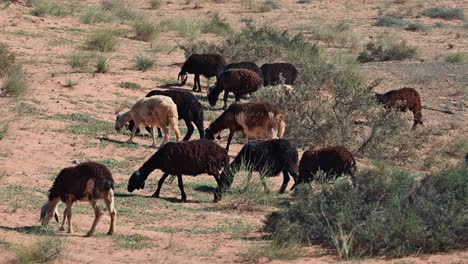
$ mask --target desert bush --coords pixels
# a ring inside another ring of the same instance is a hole
[[[454,53],[447,55],[444,57],[444,61],[450,63],[468,63],[468,56],[465,54],[461,52],[458,52]]]
[[[86,71],[90,61],[90,55],[87,54],[83,52],[74,52],[68,56],[66,63],[72,70],[77,71]]]
[[[273,235],[285,229],[290,229],[289,236],[298,237],[305,243],[317,242],[336,249],[340,259],[381,255],[396,257],[417,253],[431,253],[463,248],[468,241],[464,229],[468,221],[463,213],[466,209],[467,199],[466,191],[468,187],[468,168],[463,165],[424,177],[419,184],[418,175],[390,168],[378,163],[376,168],[360,172],[356,178],[359,186],[356,190],[346,181],[337,181],[332,185],[325,182],[319,182],[315,192],[309,186],[300,186],[296,195],[296,200],[286,210],[270,214],[265,221],[265,230]]]
[[[86,49],[99,51],[104,52],[108,52],[113,51],[117,43],[117,40],[115,34],[112,30],[108,29],[99,29],[92,32],[91,32],[86,41],[85,45]]]
[[[324,24],[320,24],[312,30],[312,34],[314,39],[322,41],[326,43],[331,46],[343,48],[353,48],[357,46],[358,41],[355,35],[351,32],[349,27],[343,22],[336,25]]]
[[[136,21],[133,25],[133,29],[135,34],[135,39],[148,42],[154,39],[158,31],[158,27],[157,26],[154,22],[145,19]]]
[[[149,2],[151,9],[159,9],[161,5],[161,0],[150,0]]]
[[[137,55],[134,60],[135,62],[136,68],[144,72],[150,69],[154,66],[156,62],[155,60],[144,55]]]
[[[196,39],[201,35],[203,27],[203,23],[201,21],[190,18],[181,17],[179,18],[170,18],[162,20],[159,24],[161,30],[168,31],[174,31],[185,37],[192,39]]]
[[[94,24],[98,23],[109,22],[113,20],[112,16],[107,13],[106,11],[99,7],[91,6],[93,7],[89,7],[84,10],[80,17],[80,21],[83,23],[88,24]]]
[[[460,8],[453,8],[438,7],[434,8],[426,9],[426,10],[422,12],[422,15],[432,18],[441,18],[447,20],[464,20],[465,16],[464,15],[464,10]]]
[[[269,12],[275,9],[279,9],[281,6],[281,5],[278,1],[274,0],[264,0],[258,7],[258,12]]]
[[[52,261],[60,257],[62,253],[63,249],[63,241],[58,238],[46,238],[39,241],[29,246],[19,246],[14,249],[15,254],[17,263],[31,264],[36,263],[47,263]]]
[[[0,121],[1,121],[0,130],[0,140],[4,139],[8,133],[8,132],[10,128],[10,121],[7,120],[3,118]]]
[[[204,33],[212,33],[220,35],[225,35],[231,33],[232,33],[232,29],[228,22],[220,17],[219,13],[215,13],[212,17],[210,21],[206,22],[203,26],[202,31]]]
[[[32,7],[31,14],[35,16],[40,16],[40,17],[48,15],[53,16],[62,17],[67,15],[71,13],[70,12],[63,3],[57,2],[58,1],[46,0],[28,0],[27,3],[28,6]]]
[[[401,60],[409,59],[413,58],[416,54],[416,49],[410,46],[403,40],[399,42],[392,39],[387,38],[383,38],[375,42],[371,42],[366,45],[366,50],[362,51],[359,55],[357,59],[359,62],[363,63],[380,61]]]
[[[63,86],[67,88],[72,88],[76,86],[77,84],[78,86],[78,81],[70,77],[67,77]]]
[[[6,44],[0,43],[0,77],[4,76],[14,67],[15,63],[16,57],[14,53],[10,52]]]
[[[17,97],[21,96],[28,90],[29,86],[26,79],[25,75],[21,68],[20,69],[19,67],[14,70],[12,70],[4,77],[2,90],[3,88],[3,93],[8,95]]]
[[[109,70],[109,63],[110,57],[102,54],[97,56],[96,67],[96,72],[99,73],[107,73]]]
[[[143,18],[143,15],[139,12],[131,7],[131,2],[124,0],[103,0],[101,3],[101,8],[106,11],[110,13],[114,17],[120,20],[122,23],[128,21],[132,21]]]
[[[401,19],[397,17],[388,15],[383,15],[385,16],[380,17],[374,25],[376,26],[387,27],[398,27],[402,28],[402,27],[406,26],[406,22]]]
[[[134,90],[138,90],[142,88],[141,85],[138,84],[133,82],[122,82],[118,85],[122,88],[125,88]]]
[[[408,22],[406,26],[405,25],[404,30],[409,31],[424,31],[428,30],[428,27],[420,23],[414,22]]]

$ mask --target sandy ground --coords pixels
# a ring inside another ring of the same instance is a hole
[[[103,235],[109,226],[109,218],[105,214],[97,228],[98,237],[82,238],[92,223],[92,211],[86,204],[79,206],[74,216],[75,235],[58,233],[65,241],[65,255],[55,262],[72,263],[203,263],[222,263],[243,262],[242,253],[258,244],[264,216],[276,208],[264,207],[251,211],[225,209],[229,203],[211,204],[211,189],[202,186],[215,186],[214,180],[206,175],[185,178],[188,203],[182,204],[177,201],[180,196],[176,182],[166,183],[162,191],[162,199],[145,198],[154,192],[156,181],[162,174],[158,171],[153,173],[146,189],[129,196],[126,192],[126,183],[131,172],[139,167],[155,150],[148,147],[152,141],[147,137],[138,137],[135,145],[124,144],[129,134],[116,134],[113,129],[115,103],[126,101],[133,102],[155,88],[175,79],[184,58],[182,50],[175,47],[171,53],[163,52],[157,54],[157,67],[145,72],[134,70],[133,57],[141,53],[149,53],[150,44],[119,36],[116,50],[110,53],[110,73],[97,74],[88,69],[83,72],[71,72],[65,61],[70,53],[79,51],[91,29],[110,28],[129,29],[126,25],[107,23],[88,25],[81,23],[77,17],[37,17],[30,15],[30,8],[19,3],[0,10],[0,42],[6,44],[24,66],[31,89],[21,101],[10,97],[0,97],[1,120],[12,120],[7,136],[0,141],[0,242],[0,263],[9,263],[15,260],[14,245],[27,245],[45,237],[26,231],[38,225],[39,207],[46,199],[47,191],[58,171],[75,161],[89,160],[104,161],[111,166],[117,185],[116,207],[119,212],[116,234],[124,236],[138,234],[149,238],[150,248],[128,249],[116,248],[114,239]],[[164,1],[160,9],[151,11],[146,1],[137,0],[132,4],[157,20],[179,16],[207,19],[216,11],[236,29],[241,28],[244,19],[251,18],[259,24],[269,24],[286,30],[311,36],[312,29],[319,24],[336,24],[345,20],[357,38],[355,54],[371,39],[386,31],[395,36],[406,40],[418,49],[418,58],[407,62],[374,63],[363,66],[369,80],[379,77],[385,78],[377,90],[382,91],[410,85],[420,91],[424,104],[440,108],[450,108],[456,112],[452,117],[435,111],[426,111],[424,115],[427,129],[434,131],[428,151],[436,151],[443,143],[455,138],[465,138],[468,133],[468,123],[464,109],[467,105],[468,65],[441,64],[439,58],[453,52],[468,52],[468,32],[461,21],[447,21],[422,17],[411,19],[432,27],[427,32],[409,32],[399,29],[372,26],[377,17],[378,7],[383,7],[387,1],[312,1],[308,4],[299,4],[295,1],[281,1],[281,8],[263,13],[253,12],[244,1],[199,1],[201,8],[193,9],[194,3],[178,0]],[[413,256],[401,259],[368,259],[361,262],[375,263],[468,263],[468,253],[464,251],[424,256]],[[99,131],[98,135],[73,133],[69,129],[75,122],[66,117],[71,114],[87,114],[107,123],[109,130]],[[294,263],[330,263],[338,261],[335,255],[318,246],[312,246]],[[413,7],[420,11],[435,5],[468,8],[468,1],[411,1],[406,5],[390,5],[393,9]],[[158,36],[156,44],[174,47],[188,40],[172,32],[165,32]],[[118,85],[124,81],[139,83],[143,88],[136,90],[122,88]],[[281,177],[269,179],[270,189],[279,189]],[[331,55],[343,50],[320,42]],[[229,149],[232,158],[241,147],[240,140]],[[73,88],[63,87],[69,77],[79,83]],[[190,90],[194,79],[190,75],[189,82],[183,89]],[[81,4],[92,5],[101,2],[88,0]],[[202,38],[210,40],[217,37],[206,34]],[[283,262],[277,260],[261,259],[261,262]],[[444,23],[444,27],[433,27],[436,22]],[[226,145],[225,138],[219,144]]]

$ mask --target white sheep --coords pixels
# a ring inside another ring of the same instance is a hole
[[[170,97],[158,95],[142,98],[135,103],[130,110],[122,114],[117,115],[115,125],[116,132],[120,132],[129,120],[134,120],[135,124],[132,130],[128,143],[133,143],[133,138],[137,128],[140,124],[151,127],[151,134],[153,141],[152,147],[156,147],[155,134],[155,128],[158,127],[162,128],[164,135],[164,139],[163,144],[169,141],[170,137],[168,126],[170,126],[174,131],[177,142],[181,140],[181,136],[178,127],[178,117],[177,106]]]

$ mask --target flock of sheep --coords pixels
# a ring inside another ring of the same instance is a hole
[[[305,151],[300,160],[296,147],[283,137],[285,130],[285,112],[279,107],[269,102],[259,102],[237,103],[242,96],[253,93],[263,86],[273,85],[282,82],[288,85],[293,85],[299,72],[293,65],[286,63],[265,64],[259,68],[255,63],[247,62],[227,64],[226,59],[218,54],[193,54],[184,63],[178,77],[185,84],[189,74],[195,74],[193,91],[201,91],[200,75],[207,77],[216,77],[217,81],[209,90],[207,98],[211,106],[215,106],[221,92],[224,91],[224,112],[205,129],[203,123],[203,108],[196,96],[189,92],[180,90],[152,91],[133,105],[130,110],[118,115],[115,122],[115,128],[118,132],[125,128],[131,130],[130,143],[139,131],[139,126],[143,124],[152,137],[153,142],[152,146],[156,147],[156,127],[160,138],[162,128],[164,139],[159,149],[129,178],[127,190],[131,192],[145,187],[145,182],[151,172],[159,168],[163,173],[153,197],[159,197],[162,185],[169,175],[176,175],[183,202],[187,200],[184,189],[182,175],[193,175],[208,174],[214,177],[218,186],[214,193],[214,202],[221,201],[222,193],[231,187],[235,173],[248,166],[249,179],[253,171],[257,171],[268,177],[283,173],[283,181],[279,192],[284,193],[291,177],[294,181],[293,189],[299,184],[312,182],[315,174],[322,170],[328,177],[349,174],[355,186],[356,162],[351,152],[343,146],[335,146]],[[56,178],[50,190],[48,202],[41,208],[41,224],[46,225],[54,216],[58,223],[57,207],[60,202],[66,203],[62,224],[60,230],[64,230],[64,224],[67,219],[69,233],[73,232],[71,220],[71,207],[75,201],[89,201],[95,212],[95,218],[91,229],[86,235],[92,236],[102,213],[97,205],[97,199],[104,199],[111,217],[111,225],[107,234],[114,234],[116,213],[114,206],[114,181],[110,172],[105,166],[95,162],[84,162],[76,166],[63,169]],[[376,99],[385,106],[402,111],[411,110],[414,115],[414,127],[422,123],[421,102],[418,92],[411,88],[405,88],[376,95]],[[246,143],[230,165],[229,163],[228,149],[233,136],[237,131],[241,131]],[[215,136],[225,129],[229,129],[226,149],[214,142]],[[178,126],[178,119],[183,119],[187,127],[187,132],[182,142]],[[236,102],[227,108],[227,101],[230,91],[234,94]],[[194,128],[193,123],[199,131],[200,139],[190,141]],[[170,134],[168,126],[174,131],[177,142],[169,142]],[[248,138],[257,138],[266,140],[248,142]]]

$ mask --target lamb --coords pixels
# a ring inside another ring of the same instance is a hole
[[[227,64],[226,60],[223,56],[216,54],[192,54],[184,63],[178,76],[178,81],[180,77],[182,83],[180,84],[185,85],[189,73],[194,74],[194,84],[193,91],[201,92],[200,78],[200,74],[208,78],[215,76],[218,78],[225,68]]]
[[[137,170],[131,176],[129,180],[127,190],[132,193],[135,189],[144,189],[145,182],[150,173],[156,169],[162,170],[164,174],[159,181],[157,190],[151,197],[159,198],[161,187],[165,180],[170,175],[177,175],[178,183],[181,193],[183,202],[187,202],[182,180],[182,175],[190,175],[194,176],[205,173],[213,175],[220,189],[220,172],[229,162],[227,151],[212,141],[204,139],[199,140],[179,142],[179,143],[170,142],[164,145]],[[217,190],[214,195],[214,203],[219,200]]]
[[[406,112],[408,110],[412,111],[414,117],[413,130],[419,124],[424,126],[422,119],[422,109],[420,95],[415,89],[406,87],[401,89],[396,90],[392,90],[388,92],[383,94],[375,93],[377,100],[388,108],[392,108],[402,112]]]
[[[240,96],[257,91],[259,87],[261,87],[263,81],[261,77],[257,74],[249,70],[243,69],[231,69],[223,72],[213,88],[210,88],[208,95],[208,100],[210,105],[212,106],[216,105],[220,92],[224,90],[224,104],[223,109],[227,109],[227,102],[229,93],[232,92],[234,93],[236,102],[240,101]]]
[[[226,150],[229,150],[229,146],[233,136],[236,131],[242,131],[243,136],[248,142],[248,137],[271,139],[278,138],[277,135],[279,134],[279,139],[283,137],[285,129],[285,112],[278,107],[268,102],[257,102],[251,103],[233,104],[226,110],[214,121],[210,125],[205,131],[205,137],[208,139],[214,140],[214,135],[227,128],[229,129],[229,134],[227,142]]]
[[[264,86],[275,85],[281,82],[281,75],[284,79],[284,83],[290,85],[294,84],[298,74],[298,70],[290,63],[274,63],[272,64],[262,64],[261,69],[263,76]]]
[[[263,74],[260,68],[255,63],[251,62],[241,61],[243,62],[235,63],[231,63],[227,65],[226,70],[231,69],[246,69],[252,71],[256,73],[262,78],[263,78]]]
[[[184,91],[168,90],[161,91],[159,90],[153,90],[146,95],[146,97],[150,97],[156,95],[161,95],[170,97],[174,102],[177,106],[178,118],[184,120],[186,124],[187,128],[187,133],[183,139],[185,141],[189,140],[193,134],[194,128],[192,121],[198,129],[200,136],[200,138],[204,138],[204,127],[203,123],[204,119],[204,114],[203,107],[196,97],[192,93]],[[134,125],[134,121],[130,120],[127,128],[132,132]],[[162,137],[161,131],[159,127],[158,130],[158,136]],[[150,127],[146,127],[146,130],[150,133]],[[139,132],[139,127],[136,130],[137,135]]]
[[[162,144],[166,143],[170,138],[168,127],[169,125],[173,129],[176,136],[176,140],[180,142],[180,133],[178,127],[178,118],[177,107],[170,97],[159,95],[144,98],[137,101],[130,110],[116,117],[115,128],[117,132],[120,132],[125,125],[132,119],[135,123],[128,143],[133,143],[133,138],[138,127],[141,124],[152,127],[151,133],[153,141],[152,147],[156,147],[155,135],[154,131],[155,127],[161,127],[164,132],[164,140]]]
[[[68,233],[73,233],[71,218],[72,214],[72,205],[77,201],[89,201],[95,212],[95,218],[91,228],[86,236],[92,236],[102,214],[97,204],[97,200],[102,199],[105,201],[111,220],[110,227],[107,234],[112,235],[115,229],[116,213],[114,206],[114,181],[111,173],[107,167],[101,164],[94,162],[85,162],[75,166],[62,169],[56,178],[49,192],[48,202],[41,208],[40,219],[42,225],[47,226],[53,215],[58,223],[58,217],[57,208],[60,202],[64,202],[66,206],[60,231],[64,231],[65,220],[68,220]]]
[[[323,171],[327,178],[331,176],[339,176],[343,174],[350,174],[352,181],[354,187],[355,183],[356,162],[352,153],[344,146],[332,146],[316,150],[308,150],[304,152],[299,163],[299,181],[294,185],[292,189],[298,184],[303,183],[312,183],[314,176],[318,171]]]
[[[284,193],[290,179],[290,174],[296,183],[298,179],[298,153],[296,148],[286,139],[271,139],[273,140],[259,141],[254,141],[250,142],[243,147],[232,163],[228,167],[224,169],[220,177],[222,185],[221,188],[222,191],[229,189],[232,184],[234,176],[244,165],[248,171],[249,169],[248,180],[250,181],[251,175],[253,171],[260,172],[261,176],[268,177],[277,176],[282,170],[283,174],[283,182],[279,191],[280,194]],[[266,190],[267,189],[264,180],[262,181]]]

